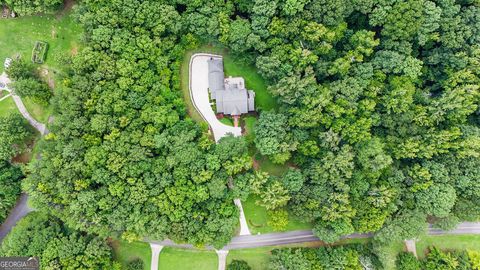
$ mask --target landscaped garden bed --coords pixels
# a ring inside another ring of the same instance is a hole
[[[44,63],[46,56],[46,55],[48,48],[48,43],[41,41],[36,41],[32,52],[32,58],[31,58],[33,63],[42,64]]]

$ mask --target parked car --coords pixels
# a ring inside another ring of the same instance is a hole
[[[6,58],[4,63],[4,67],[6,68],[10,67],[11,63],[12,65],[13,60],[10,58]]]

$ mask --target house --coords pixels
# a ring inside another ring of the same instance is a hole
[[[246,89],[244,79],[240,77],[233,77],[225,78],[223,68],[223,59],[211,57],[208,61],[208,69],[209,90],[211,99],[215,100],[216,108],[216,113],[220,113],[225,115],[238,116],[255,110],[254,103],[255,92]]]

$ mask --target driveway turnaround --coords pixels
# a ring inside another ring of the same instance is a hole
[[[220,122],[217,118],[210,104],[208,88],[208,64],[207,60],[212,57],[217,58],[222,58],[218,55],[208,54],[195,54],[190,58],[189,75],[189,79],[190,97],[196,109],[202,116],[209,125],[213,133],[216,143],[223,137],[229,134],[236,136],[241,136],[241,127],[231,127]]]
[[[158,270],[159,256],[160,253],[163,248],[163,246],[158,244],[150,243],[152,253],[151,266],[151,270]]]

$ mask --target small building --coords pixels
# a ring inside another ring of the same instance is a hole
[[[246,90],[244,79],[241,77],[233,77],[225,78],[223,68],[223,60],[220,58],[213,58],[213,57],[208,60],[208,69],[209,91],[211,99],[215,100],[216,108],[216,113],[220,113],[225,115],[238,116],[255,110],[254,101],[255,93],[251,90]]]

